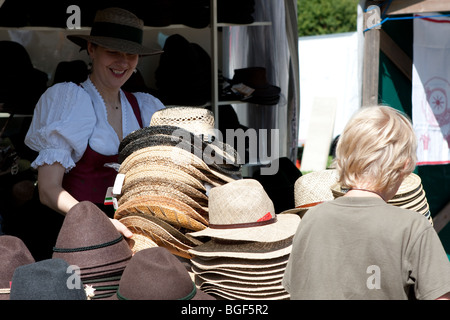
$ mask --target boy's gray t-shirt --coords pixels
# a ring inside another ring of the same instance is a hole
[[[304,216],[294,237],[292,250],[283,279],[283,284],[293,299],[430,299],[435,299],[450,291],[450,263],[437,234],[427,219],[419,213],[387,204],[379,198],[367,197],[341,197],[312,208]]]

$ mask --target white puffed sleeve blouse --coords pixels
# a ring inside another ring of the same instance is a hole
[[[36,106],[30,127],[25,138],[25,144],[33,150],[39,152],[38,156],[31,164],[34,169],[44,164],[52,164],[57,161],[68,171],[73,168],[83,155],[88,145],[95,151],[104,155],[112,155],[117,154],[120,141],[118,136],[107,120],[107,108],[101,96],[91,81],[88,79],[80,85],[72,83],[59,83],[52,86],[42,95]],[[140,92],[134,94],[138,102],[144,127],[148,125],[154,112],[165,107],[158,99],[149,94]],[[140,128],[132,108],[122,89],[120,93],[122,108],[123,137]]]

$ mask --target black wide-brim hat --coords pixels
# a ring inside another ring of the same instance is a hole
[[[145,56],[159,54],[164,51],[152,49],[142,45],[143,37],[144,22],[132,13],[123,9],[115,7],[97,11],[91,30],[90,35],[85,35],[79,34],[66,36],[68,39],[78,45],[83,49],[87,49],[87,43],[90,42],[106,48],[130,54],[137,54],[141,56]]]

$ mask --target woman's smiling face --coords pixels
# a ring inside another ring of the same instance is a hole
[[[90,57],[91,57],[93,68],[92,76],[104,86],[111,89],[118,89],[130,78],[138,63],[139,55],[135,54],[129,54],[109,49],[88,42],[88,52]]]

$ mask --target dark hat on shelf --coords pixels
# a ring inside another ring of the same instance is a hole
[[[247,102],[258,104],[269,105],[274,105],[279,102],[281,89],[278,87],[268,82],[266,74],[266,68],[262,67],[249,67],[247,68],[235,69],[233,78],[230,83],[233,85],[243,84],[248,87],[254,90],[251,94],[247,97],[240,99]]]

